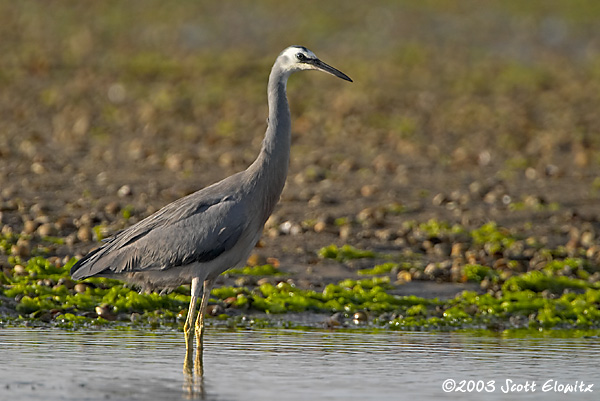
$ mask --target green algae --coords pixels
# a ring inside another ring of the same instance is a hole
[[[376,311],[386,311],[393,310],[395,305],[403,304],[407,302],[404,298],[391,295],[386,292],[389,287],[389,277],[377,277],[372,279],[354,280],[349,279],[341,281],[337,284],[329,284],[321,291],[301,289],[286,282],[281,282],[275,285],[268,283],[261,284],[256,290],[252,291],[246,288],[222,287],[212,292],[213,297],[223,300],[234,297],[233,305],[238,308],[242,308],[250,306],[254,309],[272,314],[291,312],[303,312],[307,311],[320,312],[336,312],[340,311],[353,312],[365,309]]]
[[[580,278],[584,280],[588,280],[590,273],[594,273],[597,269],[596,267],[592,265],[589,261],[581,258],[568,257],[562,260],[552,260],[547,263],[543,270],[551,274],[560,274],[567,271],[572,272]]]
[[[555,293],[561,293],[566,289],[575,289],[582,290],[588,288],[600,288],[600,283],[592,283],[579,279],[563,276],[554,276],[547,272],[537,271],[531,271],[518,276],[511,277],[503,283],[503,291],[519,291],[530,290],[536,292],[548,290]]]
[[[238,275],[261,276],[281,276],[286,274],[282,272],[277,269],[277,268],[270,264],[264,264],[266,265],[250,266],[246,266],[242,268],[234,268],[227,271],[227,275]]]
[[[319,256],[323,258],[329,259],[333,259],[339,262],[343,262],[354,259],[371,258],[375,258],[376,256],[375,252],[368,250],[361,250],[354,247],[350,245],[343,245],[341,248],[333,244],[323,248],[319,252]]]
[[[480,282],[486,278],[494,280],[498,280],[498,273],[494,271],[491,267],[475,264],[468,264],[464,266],[463,271],[465,276],[469,281]]]
[[[581,296],[574,294],[564,295],[557,299],[545,299],[530,291],[510,292],[498,298],[485,294],[481,295],[473,292],[465,292],[453,299],[438,305],[435,309],[420,307],[406,310],[407,316],[401,316],[386,323],[390,329],[409,330],[445,330],[455,328],[483,328],[495,330],[517,326],[532,329],[538,329],[559,328],[563,329],[584,328],[597,328],[600,315],[598,308],[598,290],[589,290]]]
[[[13,275],[9,277],[5,273],[0,273],[4,285],[0,291],[0,295],[18,300],[15,311],[23,315],[30,315],[42,311],[49,311],[60,316],[64,312],[90,312],[100,305],[106,304],[111,305],[113,313],[128,312],[144,312],[165,309],[175,310],[187,307],[189,296],[176,292],[167,296],[161,296],[155,293],[147,294],[142,294],[126,286],[120,281],[101,278],[94,278],[86,280],[87,285],[84,292],[77,292],[72,289],[68,289],[64,280],[68,279],[70,267],[75,263],[74,258],[64,266],[56,266],[43,257],[38,256],[29,259],[24,266],[24,273],[20,275]]]
[[[257,286],[241,287],[223,286],[213,289],[210,302],[222,305],[226,313],[220,313],[213,319],[233,326],[246,325],[269,326],[269,316],[290,313],[341,313],[348,318],[355,312],[367,312],[371,326],[394,330],[447,330],[482,329],[495,331],[512,330],[549,330],[570,329],[591,330],[600,327],[600,283],[588,280],[598,269],[584,257],[568,257],[563,248],[539,250],[546,261],[539,270],[505,272],[483,264],[466,264],[461,269],[465,280],[498,285],[498,292],[490,293],[466,291],[448,300],[430,299],[413,296],[400,296],[393,293],[399,284],[393,284],[389,275],[398,270],[409,270],[415,266],[409,262],[388,262],[358,271],[359,275],[372,277],[360,279],[345,279],[327,285],[320,290],[301,288],[288,281],[264,282]],[[41,256],[35,256],[26,260],[10,254],[12,246],[19,240],[19,236],[3,235],[4,249],[11,265],[21,265],[20,270],[12,269],[0,271],[0,300],[3,306],[12,304],[18,317],[11,320],[16,324],[33,321],[65,328],[127,324],[154,327],[162,325],[180,327],[185,316],[190,297],[188,287],[181,287],[166,295],[140,293],[119,281],[103,278],[88,278],[76,292],[72,281],[69,286],[69,270],[75,259],[62,266]],[[459,227],[431,220],[416,228],[430,235],[449,235],[456,233],[468,235],[476,246],[491,246],[498,249],[507,249],[518,240],[511,233],[491,222],[469,232]],[[384,255],[346,245],[339,247],[332,245],[321,249],[320,256],[343,263],[353,259],[381,257],[394,260],[395,255]],[[267,264],[230,270],[227,275],[279,277],[283,273],[274,266]],[[244,317],[254,313],[266,313],[267,319]],[[99,306],[109,314],[99,317],[97,313]],[[508,259],[507,267],[517,262]]]
[[[510,247],[517,239],[509,233],[506,229],[499,228],[495,222],[489,222],[476,229],[472,230],[470,233],[474,243],[480,245],[488,245],[490,253],[494,253]]]
[[[438,237],[444,237],[448,236],[452,234],[457,234],[464,233],[465,229],[461,225],[455,224],[451,225],[451,224],[447,222],[435,219],[431,219],[426,222],[418,224],[417,227],[420,231],[426,234],[429,238]]]
[[[65,243],[65,239],[60,237],[52,236],[42,236],[42,241],[45,242],[51,243],[57,245],[62,245]]]
[[[10,254],[11,249],[13,245],[16,245],[19,238],[19,235],[18,235],[14,233],[0,233],[0,251],[5,254]]]
[[[376,265],[372,268],[368,269],[362,269],[358,271],[358,275],[379,275],[391,273],[394,269],[398,269],[400,265],[397,263],[391,262],[387,262],[387,263]]]
[[[556,202],[544,203],[538,201],[534,201],[524,200],[525,201],[513,202],[508,205],[509,210],[513,211],[517,211],[530,210],[538,212],[546,211],[555,212],[560,210],[560,204]]]

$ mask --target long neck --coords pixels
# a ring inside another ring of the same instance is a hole
[[[271,71],[267,89],[269,113],[268,124],[259,156],[253,164],[247,170],[254,182],[259,183],[256,188],[262,200],[261,211],[265,220],[267,219],[278,201],[286,180],[289,165],[291,138],[291,118],[286,93],[286,87],[289,74],[282,72],[276,62]]]

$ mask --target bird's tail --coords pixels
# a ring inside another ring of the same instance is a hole
[[[101,246],[96,249],[91,251],[85,256],[80,259],[71,267],[70,274],[73,279],[78,280],[86,278],[92,276],[96,274],[91,272],[94,263],[97,257],[99,252],[104,250],[105,246]]]

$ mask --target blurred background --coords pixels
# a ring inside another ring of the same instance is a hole
[[[551,213],[596,213],[600,181],[596,178],[600,161],[600,3],[594,0],[548,1],[318,1],[284,2],[268,0],[248,2],[151,1],[24,1],[0,3],[0,195],[4,223],[20,231],[27,220],[56,222],[50,232],[67,235],[79,227],[102,225],[109,232],[142,218],[166,203],[242,169],[256,158],[266,125],[266,84],[270,68],[280,51],[292,44],[305,45],[328,63],[350,75],[355,81],[352,85],[323,74],[299,74],[291,78],[288,89],[293,118],[293,144],[290,176],[275,221],[289,219],[307,230],[316,221],[357,215],[367,207],[408,214],[399,220],[439,217],[469,225],[495,219],[516,223],[528,212],[527,221],[546,221]],[[73,242],[92,240],[91,233],[71,238]]]

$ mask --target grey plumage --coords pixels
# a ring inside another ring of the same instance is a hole
[[[183,277],[177,272],[160,276],[152,275],[144,275],[143,272],[154,271],[166,271],[172,268],[194,264],[203,264],[216,259],[226,252],[232,249],[246,229],[250,220],[247,216],[248,211],[241,202],[241,188],[230,191],[228,195],[218,194],[223,190],[227,190],[228,183],[231,188],[235,175],[226,180],[180,199],[166,206],[151,216],[109,238],[103,246],[84,257],[72,268],[71,274],[74,280],[95,275],[113,277],[122,274],[128,274],[125,278],[151,288],[156,286],[172,287],[191,281],[191,277]]]
[[[291,73],[301,70],[320,70],[350,81],[346,75],[322,62],[308,49],[298,46],[291,46],[284,50],[278,57],[270,73],[267,92],[269,109],[268,125],[259,155],[247,169],[167,205],[149,217],[107,239],[104,244],[81,259],[72,267],[71,274],[74,279],[81,279],[92,276],[101,276],[125,279],[150,288],[164,288],[175,287],[185,283],[192,283],[192,301],[184,329],[186,333],[186,345],[189,352],[191,321],[193,317],[196,300],[202,293],[201,311],[196,322],[196,334],[201,347],[202,318],[212,283],[217,276],[229,268],[244,263],[261,235],[264,224],[276,205],[284,185],[289,164],[291,120],[286,93],[287,79]]]

